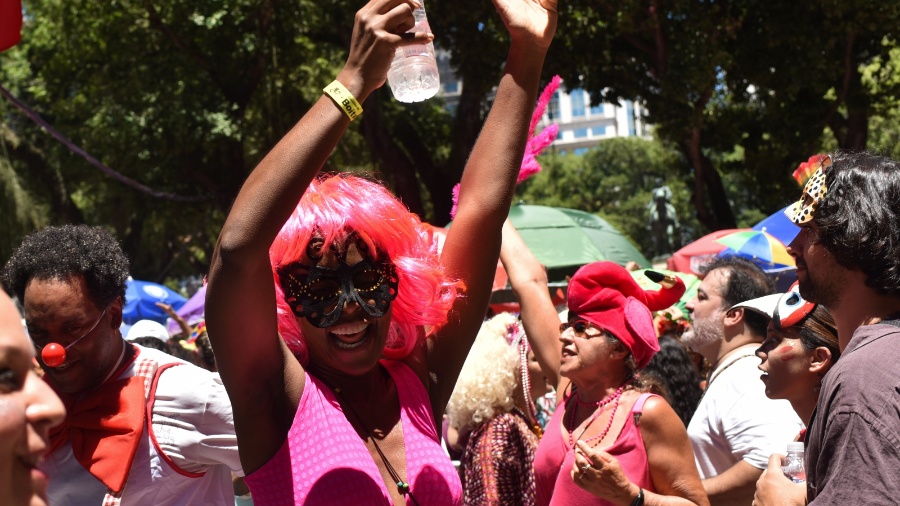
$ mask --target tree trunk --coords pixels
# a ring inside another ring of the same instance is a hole
[[[376,159],[381,160],[386,172],[389,172],[393,180],[395,193],[413,213],[424,216],[424,209],[414,164],[410,158],[396,144],[385,127],[378,93],[374,93],[366,100],[364,106],[366,113],[362,118],[361,131],[369,147]]]
[[[697,213],[698,220],[710,230],[718,230],[732,228],[736,228],[736,222],[719,174],[708,157],[702,153],[702,147],[699,126],[691,130],[689,138],[683,143],[683,148],[694,169],[694,180],[693,203]],[[706,198],[707,196],[712,207],[708,207]]]

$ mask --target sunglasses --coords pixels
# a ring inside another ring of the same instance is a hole
[[[576,337],[585,338],[590,338],[602,336],[603,331],[592,327],[590,322],[582,319],[575,319],[570,321],[561,323],[559,329],[560,335],[566,330],[570,328],[572,329]],[[595,329],[593,333],[587,331],[591,329]]]

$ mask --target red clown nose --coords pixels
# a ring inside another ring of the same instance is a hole
[[[44,364],[48,367],[55,368],[64,364],[66,360],[66,350],[75,344],[95,330],[105,314],[107,309],[104,309],[96,321],[89,330],[66,346],[64,347],[58,343],[52,342],[43,347],[41,351],[41,357]]]
[[[50,343],[41,350],[41,357],[44,364],[49,367],[54,368],[58,367],[65,363],[66,355],[66,349],[57,343]]]

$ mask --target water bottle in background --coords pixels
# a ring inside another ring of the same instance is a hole
[[[804,442],[792,442],[787,444],[787,454],[782,463],[782,467],[783,473],[795,483],[801,483],[806,481],[806,476],[804,464]]]
[[[387,74],[388,83],[396,99],[401,102],[418,102],[433,97],[439,90],[440,82],[433,42],[426,45],[406,45],[397,49],[390,68]],[[414,11],[415,21],[415,26],[410,32],[431,32],[426,16],[423,0],[417,0],[420,7]]]

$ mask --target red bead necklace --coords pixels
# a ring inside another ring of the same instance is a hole
[[[596,403],[584,403],[577,398],[577,393],[573,393],[570,398],[575,397],[576,404],[587,405],[595,405],[596,409],[580,434],[578,438],[580,439],[593,422],[602,414],[608,404],[613,403],[613,408],[608,423],[601,433],[585,440],[585,444],[596,440],[598,443],[606,436],[610,429],[622,394],[628,382],[626,381],[610,396]],[[572,409],[567,427],[569,446],[574,448],[576,439],[572,436],[575,429],[575,418],[577,410],[577,406]]]

